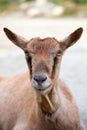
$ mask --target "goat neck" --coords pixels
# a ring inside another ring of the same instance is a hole
[[[52,85],[52,90],[48,93],[43,94],[39,93],[38,92],[39,96],[37,94],[37,99],[38,105],[39,105],[42,112],[47,115],[51,115],[58,110],[60,103],[58,92],[58,86],[57,88],[58,83],[56,83],[53,87]]]

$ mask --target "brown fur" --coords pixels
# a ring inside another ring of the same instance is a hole
[[[65,83],[60,79],[59,78],[59,72],[61,60],[65,49],[71,45],[78,40],[82,32],[81,28],[76,31],[70,35],[67,39],[61,42],[59,42],[53,38],[46,38],[44,39],[36,38],[29,41],[21,37],[16,34],[5,28],[4,30],[9,39],[15,44],[22,48],[26,54],[26,58],[29,70],[29,72],[24,73],[16,75],[12,77],[8,77],[2,78],[0,76],[0,130],[85,130],[81,120],[80,121],[79,111],[75,100],[71,92]],[[39,73],[38,72],[43,74],[44,73],[45,73],[50,77],[51,81],[51,89],[44,94],[42,94],[33,88],[32,83],[31,81],[35,73]],[[68,45],[66,45],[66,40]],[[72,37],[75,36],[74,38]],[[71,42],[68,41],[73,41]],[[53,105],[53,110],[52,108]]]

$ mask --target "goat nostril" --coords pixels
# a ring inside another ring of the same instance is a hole
[[[44,77],[42,80],[43,83],[46,79],[47,81],[47,77]]]
[[[39,83],[41,84],[42,83],[47,80],[47,76],[45,74],[41,75],[38,74],[34,75],[34,80]]]

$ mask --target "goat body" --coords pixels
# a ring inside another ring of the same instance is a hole
[[[76,42],[80,37],[82,32],[82,28],[77,29],[77,30],[67,37],[64,41],[60,42],[53,38],[39,39],[41,38],[35,38],[29,41],[21,37],[16,34],[5,28],[4,30],[9,39],[18,46],[22,48],[24,51],[26,56],[26,60],[28,65],[29,70],[25,73],[16,75],[12,77],[0,77],[0,130],[85,130],[85,129],[81,120],[80,121],[79,111],[75,100],[71,92],[65,83],[60,79],[59,78],[59,70],[62,57],[64,50]]]

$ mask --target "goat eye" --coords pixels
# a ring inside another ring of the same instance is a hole
[[[31,56],[27,56],[27,61],[30,71],[31,75],[32,73],[32,60]]]
[[[59,55],[60,57],[62,55],[62,51],[60,49],[56,54],[53,60],[53,69],[55,69],[59,59]]]
[[[57,53],[57,57],[58,56],[62,55],[62,51],[60,49]]]
[[[52,69],[52,74],[55,72],[58,61],[58,57],[56,55],[53,60]]]
[[[56,64],[58,59],[56,55],[54,58],[54,64]]]
[[[28,56],[29,54],[27,50],[25,50],[25,55]]]

